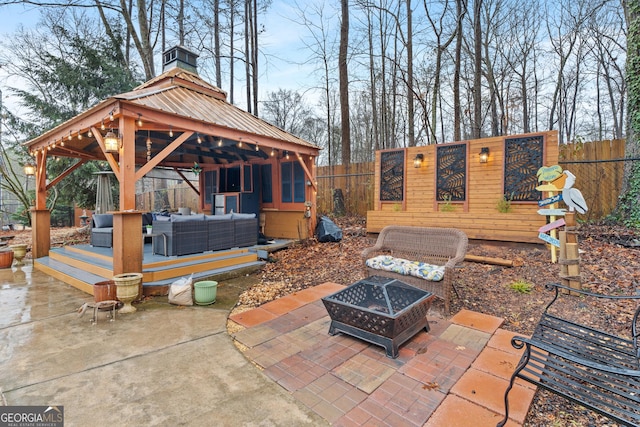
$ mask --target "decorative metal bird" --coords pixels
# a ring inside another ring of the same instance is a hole
[[[563,200],[567,206],[570,212],[576,211],[582,214],[586,213],[588,209],[586,202],[581,192],[577,188],[572,188],[575,183],[576,177],[569,170],[564,170],[563,174],[564,173],[567,177],[563,188],[562,193]]]

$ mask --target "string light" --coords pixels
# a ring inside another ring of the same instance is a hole
[[[173,133],[172,126],[170,126],[169,133],[169,137],[173,137]]]
[[[60,144],[63,148],[65,144],[65,143],[63,139],[61,139]],[[55,149],[55,145],[54,143],[54,147]]]
[[[200,144],[201,144],[202,140],[198,132],[197,135],[197,143]]]
[[[69,130],[68,139],[70,142],[72,139],[72,135],[71,130]]]
[[[239,138],[238,147],[242,147],[243,146],[242,139],[243,138]]]
[[[270,156],[273,156],[271,157],[275,156],[275,150],[276,149],[272,148],[270,154]]]
[[[139,127],[142,127],[143,125],[143,123],[141,119],[141,114],[138,114],[138,116],[137,123]]]
[[[113,111],[114,110],[110,111],[109,116],[110,121],[114,121],[114,116]]]
[[[285,151],[285,155],[286,159],[289,159],[290,158],[289,153],[288,151]]]
[[[78,134],[78,140],[82,140],[83,138],[81,131],[79,131]]]
[[[87,133],[87,137],[92,138],[93,136],[91,129],[89,129]]]
[[[101,130],[105,130],[106,126],[105,128],[104,120],[102,120],[101,123]]]
[[[255,146],[255,151],[259,151],[259,146],[257,142]]]
[[[222,138],[218,138],[218,139],[217,143],[218,147],[222,147],[223,143]]]

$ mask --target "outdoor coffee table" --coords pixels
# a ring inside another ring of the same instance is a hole
[[[435,296],[431,293],[409,285],[398,280],[377,276],[372,276],[355,283],[340,291],[322,298],[324,304],[331,319],[329,334],[334,335],[340,332],[356,337],[371,343],[385,347],[387,357],[394,358],[398,357],[398,347],[412,337],[422,329],[429,332],[429,325],[426,315]]]

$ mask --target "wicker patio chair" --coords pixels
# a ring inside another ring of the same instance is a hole
[[[457,229],[448,228],[397,226],[386,226],[380,233],[374,246],[366,249],[362,253],[363,264],[368,259],[381,255],[390,255],[394,257],[445,267],[444,278],[440,281],[432,281],[417,277],[371,268],[364,264],[365,276],[380,276],[394,278],[432,293],[444,301],[444,311],[448,316],[450,309],[451,292],[453,288],[454,267],[463,261],[465,257],[468,243],[468,239],[465,233]]]

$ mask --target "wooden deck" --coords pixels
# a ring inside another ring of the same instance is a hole
[[[264,265],[269,253],[288,246],[292,241],[288,240],[277,240],[272,244],[254,246],[180,256],[165,256],[152,253],[151,243],[145,244],[143,250],[143,292],[144,296],[159,295],[166,295],[170,284],[178,278],[193,274],[193,280],[201,280],[207,278],[221,278],[233,276],[258,269]],[[90,245],[74,245],[57,248],[52,248],[48,256],[34,260],[34,267],[47,274],[93,296],[93,284],[110,280],[113,275],[113,248],[94,247]]]

